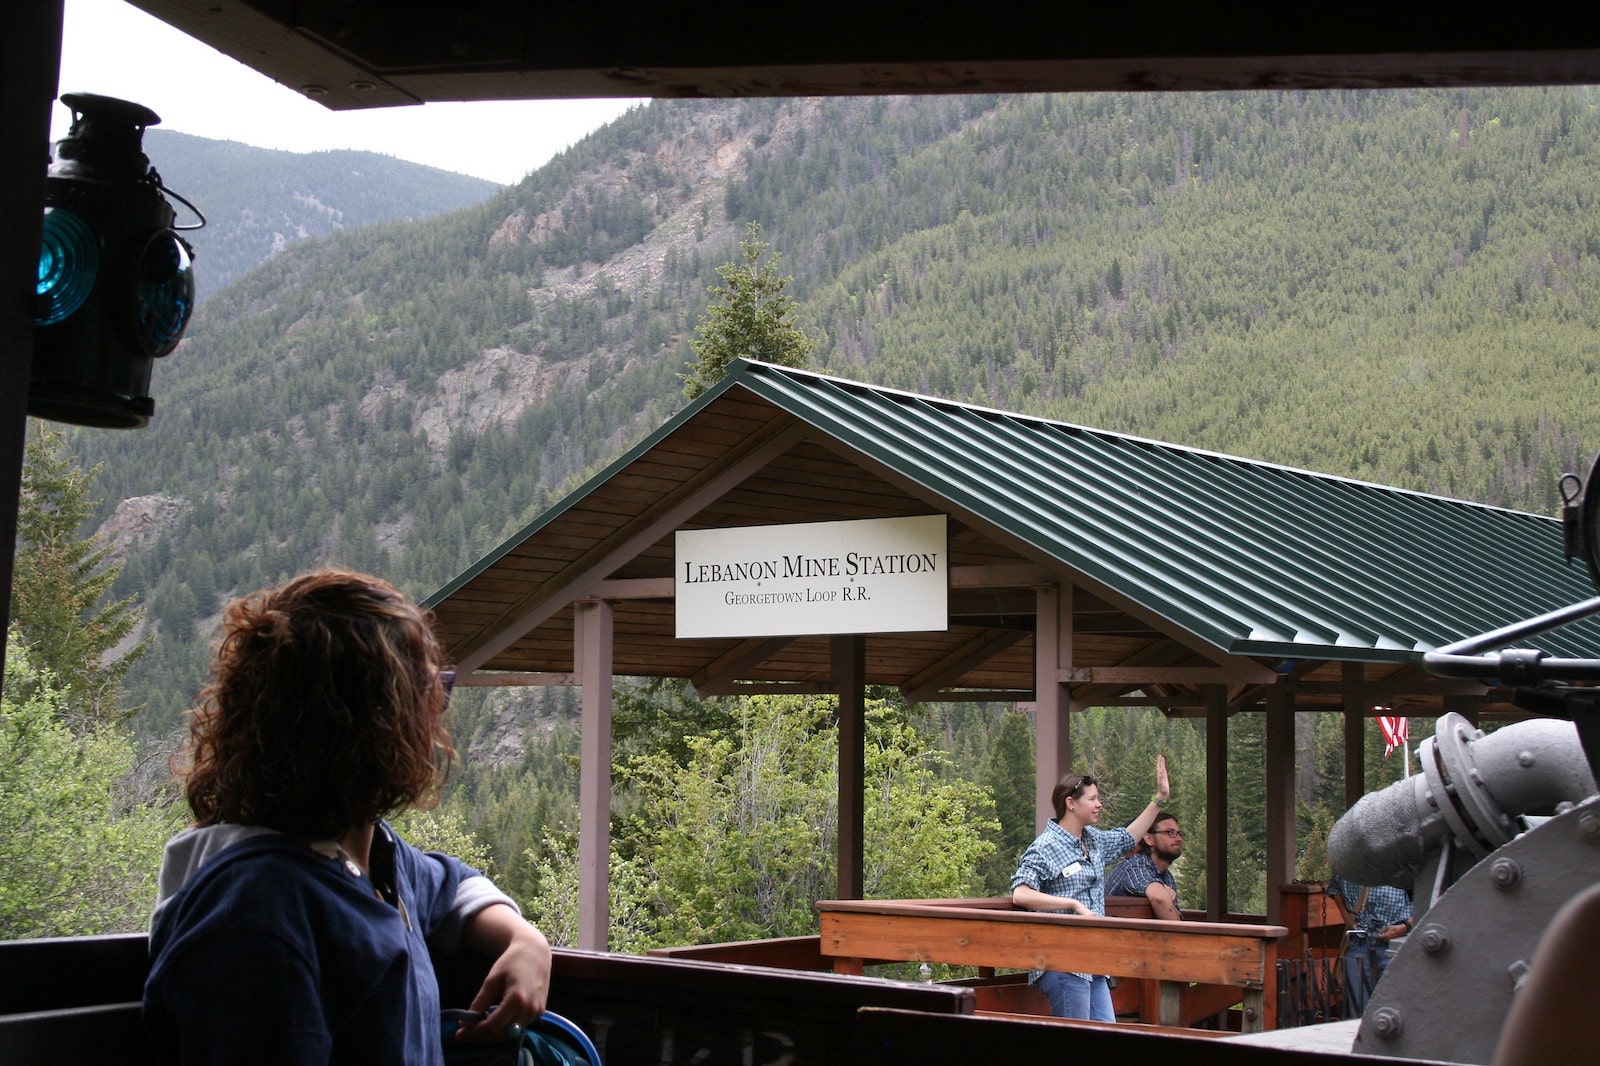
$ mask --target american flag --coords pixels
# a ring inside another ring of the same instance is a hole
[[[1406,745],[1409,735],[1408,718],[1380,716],[1377,720],[1385,742],[1385,758],[1389,757],[1396,748],[1402,748]]]

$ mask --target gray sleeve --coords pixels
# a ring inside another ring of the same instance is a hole
[[[448,953],[458,950],[461,935],[465,925],[470,919],[487,907],[496,904],[505,904],[521,915],[521,910],[514,900],[503,892],[487,877],[480,874],[467,877],[459,883],[454,902],[445,921],[435,933],[430,942],[435,949]]]

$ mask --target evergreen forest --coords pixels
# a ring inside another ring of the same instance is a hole
[[[292,153],[153,128],[144,131],[144,148],[169,192],[185,199],[204,216],[205,226],[184,232],[195,250],[197,298],[202,301],[288,245],[342,229],[393,220],[429,218],[483,201],[501,187],[491,182],[399,160],[378,153],[350,150]],[[179,227],[188,227],[200,221],[186,205],[173,201]]]
[[[83,529],[106,538],[117,579],[107,595],[139,604],[141,653],[121,681],[130,742],[145,761],[169,750],[204,677],[216,620],[225,599],[329,562],[374,571],[420,597],[440,587],[675,412],[711,289],[753,223],[777,255],[816,369],[874,383],[1386,484],[1552,514],[1562,472],[1587,469],[1600,429],[1584,400],[1600,366],[1600,93],[1589,87],[1500,89],[661,101],[629,111],[512,187],[437,217],[348,226],[288,245],[204,300],[179,350],[156,366],[152,425],[133,434],[70,429],[65,448],[95,479],[96,507]],[[612,887],[613,947],[779,935],[809,928],[809,902],[830,883],[830,728],[826,703],[756,698],[702,704],[676,684],[620,682]],[[869,750],[869,894],[927,896],[1005,893],[1016,856],[1034,831],[1031,719],[999,705],[905,706],[895,693],[875,693]],[[415,832],[474,849],[558,941],[575,923],[576,693],[542,689],[458,693],[453,727],[464,758],[442,805]],[[1203,726],[1148,710],[1095,709],[1073,716],[1074,759],[1110,784],[1109,823],[1129,820],[1148,794],[1155,753],[1166,753],[1190,849],[1177,868],[1184,905],[1203,902]],[[1230,723],[1229,908],[1263,910],[1261,724],[1242,714]],[[1326,876],[1321,841],[1343,805],[1340,723],[1300,716],[1300,874]],[[1369,728],[1368,788],[1403,772]]]

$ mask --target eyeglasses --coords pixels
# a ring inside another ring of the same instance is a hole
[[[454,669],[448,670],[441,670],[438,675],[438,679],[443,690],[446,704],[448,704],[456,679],[456,673]]]
[[[1185,836],[1181,830],[1173,829],[1166,829],[1162,830],[1150,830],[1151,835],[1166,836],[1181,839]]]

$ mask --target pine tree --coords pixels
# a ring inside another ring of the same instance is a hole
[[[1011,711],[1002,717],[986,760],[985,779],[993,791],[1000,829],[996,852],[984,869],[987,890],[994,895],[1009,895],[1012,875],[1021,855],[1036,834],[1038,826],[1034,781],[1035,756],[1032,719],[1026,714]]]
[[[120,718],[121,684],[128,668],[146,648],[143,642],[119,651],[143,616],[132,598],[103,602],[122,567],[107,563],[110,549],[97,534],[84,538],[79,532],[96,505],[89,493],[101,467],[85,471],[62,453],[63,435],[38,423],[26,448],[18,518],[18,543],[12,585],[12,621],[32,660],[56,679],[62,690],[59,706],[64,719],[78,732]]]
[[[697,358],[683,378],[685,398],[694,399],[722,378],[733,358],[748,357],[788,367],[805,367],[816,345],[793,321],[798,301],[784,292],[793,277],[776,275],[781,255],[774,253],[762,263],[771,246],[760,239],[760,225],[752,221],[740,246],[744,262],[724,264],[716,270],[724,285],[707,288],[710,294],[721,301],[707,309],[697,327],[698,336],[689,342]]]

